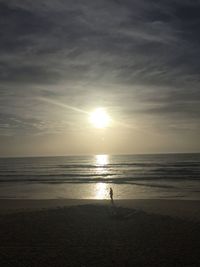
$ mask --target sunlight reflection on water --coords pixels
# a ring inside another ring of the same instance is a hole
[[[95,155],[95,161],[96,165],[100,166],[104,166],[108,164],[109,164],[109,155]]]
[[[96,155],[95,158],[95,164],[100,167],[97,169],[97,173],[100,174],[104,175],[103,174],[107,173],[107,168],[103,168],[110,163],[109,162],[109,155]],[[95,187],[95,198],[98,199],[104,199],[108,197],[108,185],[105,183],[104,183],[100,182],[102,183],[97,183]]]
[[[97,183],[95,187],[95,199],[104,199],[108,198],[108,185],[105,183]]]

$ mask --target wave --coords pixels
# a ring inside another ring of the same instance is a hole
[[[24,175],[19,175],[14,176],[10,175],[4,176],[0,179],[0,183],[21,183],[19,182],[28,183],[30,182],[35,183],[68,183],[75,184],[98,183],[98,182],[118,184],[132,184],[143,185],[143,182],[147,182],[151,187],[150,181],[162,182],[161,183],[170,181],[171,182],[184,181],[188,181],[188,177],[181,176],[181,177],[166,177],[144,176],[126,177],[107,174],[95,175],[94,174],[88,175],[81,175],[63,174],[61,175],[33,175],[35,176],[28,175],[30,176]],[[199,177],[191,177],[189,181],[199,181]]]
[[[200,166],[200,162],[184,163],[186,162],[174,163],[151,163],[153,162],[145,163],[128,163],[124,162],[126,163],[115,163],[103,165],[99,164],[67,164],[59,165],[56,167],[60,168],[69,169],[74,168],[72,169],[81,168],[91,169],[94,168],[103,168],[128,167],[143,167],[156,168],[160,167],[169,168],[177,168],[182,167],[180,168],[186,167],[191,168]]]

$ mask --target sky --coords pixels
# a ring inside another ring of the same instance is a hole
[[[159,1],[137,0],[0,0],[0,156],[31,156],[83,154],[160,153],[200,152],[200,77],[199,73],[200,67],[200,0],[163,0]],[[106,129],[97,129],[88,121],[89,113],[102,106],[112,118],[112,123]]]

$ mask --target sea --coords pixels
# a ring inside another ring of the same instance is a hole
[[[109,188],[112,187],[114,194],[114,199],[200,199],[200,154],[197,153],[193,154],[172,154],[126,155],[102,155],[80,156],[35,157],[13,158],[0,158],[0,198],[13,199],[105,199],[109,199]]]

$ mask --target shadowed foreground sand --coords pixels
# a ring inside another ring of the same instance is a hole
[[[90,204],[37,211],[22,212],[0,215],[0,266],[27,266],[57,266],[124,266],[171,266],[200,266],[200,257],[199,253],[200,241],[200,226],[198,221],[190,221],[162,215],[147,213],[143,211],[119,207],[114,209],[107,205],[98,205]]]

